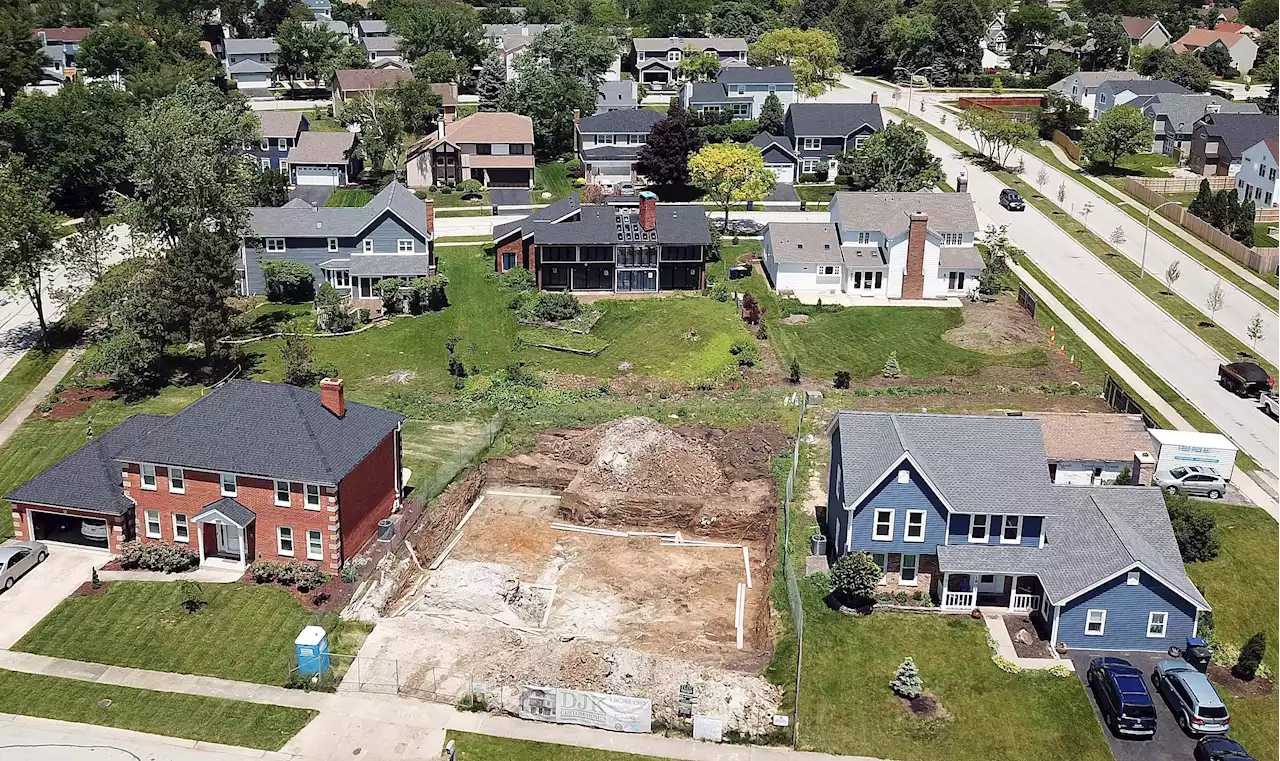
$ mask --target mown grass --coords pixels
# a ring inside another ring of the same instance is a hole
[[[449,730],[445,741],[452,740],[456,743],[456,756],[459,761],[664,761],[657,757],[588,748],[498,737]]]
[[[325,203],[325,207],[363,207],[373,198],[373,192],[358,188],[336,189]]]
[[[568,196],[574,190],[573,179],[568,176],[568,161],[552,161],[535,165],[535,184],[536,188],[533,199],[535,203],[547,203]],[[543,198],[540,191],[551,193],[551,199]]]
[[[66,348],[31,348],[15,363],[0,381],[0,421],[8,416],[29,393],[34,389],[66,352]]]
[[[0,712],[102,726],[277,752],[317,715],[316,711],[178,693],[139,689],[42,675],[0,670]]]

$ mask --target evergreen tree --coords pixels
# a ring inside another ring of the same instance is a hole
[[[920,697],[923,693],[923,684],[916,666],[912,658],[908,656],[899,667],[890,686],[894,693],[905,699],[911,700]]]
[[[1236,663],[1233,668],[1233,673],[1236,677],[1246,681],[1252,680],[1256,675],[1257,671],[1265,656],[1267,644],[1267,639],[1265,631],[1259,631],[1249,638],[1241,650]]]
[[[495,54],[485,60],[476,82],[476,92],[479,98],[479,111],[494,112],[499,110],[503,90],[506,84],[506,71],[504,62]]]
[[[883,571],[867,552],[852,552],[846,554],[836,561],[831,570],[832,590],[845,599],[853,601],[867,601],[873,597],[877,585],[883,576]]]
[[[1229,234],[1238,241],[1246,245],[1252,245],[1254,234],[1256,207],[1254,201],[1250,200],[1240,205]]]
[[[901,373],[901,368],[895,351],[891,352],[886,362],[882,371],[882,376],[886,378],[895,379],[900,377]]]
[[[1210,216],[1213,202],[1213,195],[1209,181],[1204,178],[1200,183],[1197,195],[1188,207],[1188,211],[1192,214],[1207,221]]]
[[[784,128],[784,111],[776,93],[769,93],[763,104],[758,121],[758,125],[762,132],[766,132],[772,135],[781,135]]]

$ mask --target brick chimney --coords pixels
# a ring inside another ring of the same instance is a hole
[[[873,91],[871,95],[870,103],[874,104],[878,104],[878,93]]]
[[[656,227],[656,195],[648,190],[640,193],[639,212],[639,224],[642,230],[647,231],[653,231]]]
[[[967,171],[962,170],[956,178],[956,191],[959,193],[967,193],[968,187],[968,182]]]
[[[320,383],[320,395],[322,405],[336,416],[342,418],[345,414],[344,381],[340,378],[323,378]]]
[[[426,229],[430,236],[434,237],[435,217],[435,208],[434,199],[428,197],[425,202]]]
[[[910,215],[910,222],[906,264],[902,288],[902,299],[920,299],[924,298],[923,289],[925,276],[924,267],[926,236],[928,215],[923,212],[919,211]]]
[[[1156,459],[1147,451],[1135,451],[1133,455],[1133,462],[1131,468],[1131,484],[1137,486],[1152,486],[1156,465]]]

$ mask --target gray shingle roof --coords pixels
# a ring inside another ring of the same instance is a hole
[[[277,53],[279,49],[278,45],[273,38],[229,38],[224,41],[224,50],[227,55],[245,55]]]
[[[610,204],[581,206],[577,220],[548,224],[535,229],[535,243],[541,245],[625,245],[627,241],[619,241],[616,224],[619,206]],[[709,245],[710,241],[706,211],[698,204],[658,204],[656,211],[656,242],[662,245]],[[639,226],[635,219],[639,210],[629,209],[633,227]]]
[[[724,84],[717,82],[698,82],[692,84],[689,96],[690,105],[719,104],[728,102],[730,97]]]
[[[878,131],[884,127],[879,104],[835,103],[793,103],[788,110],[787,121],[790,126],[789,133],[798,138],[806,136],[814,137],[819,136],[844,137],[867,125]]]
[[[275,70],[272,64],[255,60],[242,60],[229,65],[228,70],[232,75],[241,74],[269,73]]]
[[[133,503],[124,495],[121,485],[120,465],[116,460],[118,453],[147,436],[149,431],[166,421],[167,417],[148,414],[138,414],[130,417],[85,444],[6,495],[10,501],[77,509],[109,515],[121,515],[132,509]]]
[[[1127,91],[1132,92],[1136,95],[1148,95],[1166,93],[1190,93],[1188,89],[1174,82],[1166,80],[1147,80],[1129,79],[1117,80],[1111,79],[1101,85],[1116,93]]]
[[[351,276],[402,276],[415,277],[429,275],[430,258],[428,254],[396,254],[380,255],[356,253],[350,257],[349,267]]]
[[[494,240],[500,242],[513,234],[528,235],[557,219],[573,213],[580,208],[579,193],[574,193],[532,213],[522,219],[494,226]]]
[[[348,163],[349,153],[355,144],[356,134],[349,132],[305,131],[299,137],[298,144],[289,150],[287,160],[290,166],[305,164],[342,165]]]
[[[777,66],[756,67],[750,66],[735,66],[722,68],[717,76],[717,81],[724,84],[740,83],[745,84],[795,84],[795,78],[790,66]]]
[[[377,52],[398,51],[402,38],[397,35],[387,35],[385,36],[365,37],[360,41],[365,50],[372,52]]]
[[[640,150],[641,146],[637,145],[612,145],[583,150],[579,153],[583,159],[589,161],[631,161],[636,159]]]
[[[603,81],[598,89],[599,95],[597,103],[597,110],[602,111],[609,108],[637,107],[637,83],[633,80]]]
[[[128,462],[143,462],[331,485],[337,485],[398,426],[405,416],[387,410],[347,401],[343,418],[338,418],[321,404],[319,393],[289,385],[237,380],[227,383],[151,429],[145,438],[121,449],[116,458]]]
[[[1186,94],[1167,93],[1158,95],[1154,101],[1146,105],[1144,110],[1149,118],[1164,117],[1172,130],[1177,130],[1179,125],[1183,125],[1183,134],[1190,134],[1195,124],[1205,116],[1210,106],[1216,106],[1221,113],[1260,113],[1257,104],[1229,101],[1217,95],[1192,93]],[[1162,134],[1165,130],[1162,124],[1156,127]]]
[[[384,20],[366,19],[357,21],[357,27],[362,35],[379,35],[388,33],[388,23]]]
[[[767,225],[766,234],[769,238],[774,259],[780,262],[826,264],[842,264],[843,260],[838,232],[835,225],[831,223],[794,223],[772,222]]]
[[[584,117],[580,120],[579,131],[586,134],[599,133],[628,133],[647,134],[655,123],[665,120],[665,115],[650,109],[635,108],[616,110]]]
[[[979,252],[973,247],[959,247],[950,246],[940,247],[939,258],[939,267],[943,268],[964,269],[983,269],[985,264]]]
[[[1263,114],[1214,114],[1204,118],[1204,128],[1207,135],[1219,137],[1230,156],[1237,157],[1246,150],[1262,140],[1276,137],[1276,117]]]
[[[783,151],[794,159],[795,155],[795,150],[789,138],[784,135],[776,136],[766,132],[762,132],[751,139],[750,144],[761,149],[762,153],[771,148],[775,148]]]
[[[392,182],[364,206],[343,208],[315,207],[300,199],[295,199],[282,207],[258,207],[250,209],[250,233],[245,237],[352,237],[358,235],[389,210],[426,239],[426,204],[406,187],[397,182]]]
[[[699,38],[660,37],[656,38],[634,38],[632,42],[636,51],[651,52],[658,52],[670,50],[682,50],[689,48],[701,51],[713,49],[719,52],[740,51],[747,51],[747,43],[745,39],[739,38]]]
[[[304,115],[299,111],[262,111],[257,113],[260,119],[262,136],[266,138],[276,138],[281,137],[292,138],[297,136]]]
[[[218,500],[205,506],[202,511],[191,519],[195,522],[206,522],[210,520],[215,512],[220,514],[241,528],[246,528],[255,520],[256,514],[250,509],[231,497],[223,497]]]
[[[1139,563],[1200,607],[1209,607],[1186,575],[1159,488],[1056,486],[1049,483],[1040,422],[1035,418],[854,412],[840,411],[833,422],[840,438],[842,474],[847,501],[857,500],[907,451],[954,511],[963,513],[1045,515],[1045,547],[1033,548],[961,544],[936,546],[940,569],[947,572],[1036,574],[1055,605]]]
[[[830,208],[831,218],[846,230],[879,230],[891,239],[909,230],[911,213],[923,212],[928,215],[927,229],[936,232],[975,232],[979,229],[971,196],[967,193],[887,192],[839,192],[833,197]]]

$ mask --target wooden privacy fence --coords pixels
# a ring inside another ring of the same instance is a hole
[[[1236,183],[1233,178],[1216,176],[1200,178],[1149,178],[1145,177],[1137,180],[1146,188],[1160,194],[1176,193],[1197,192],[1200,186],[1201,180],[1207,180],[1211,190],[1215,191],[1236,188]]]
[[[1169,205],[1159,209],[1157,213],[1179,225],[1215,248],[1251,270],[1265,274],[1275,273],[1280,262],[1280,252],[1275,248],[1256,249],[1243,245],[1202,219],[1190,213],[1185,207]],[[1130,178],[1125,181],[1124,190],[1149,208],[1155,208],[1169,199],[1149,187],[1148,182]],[[1158,179],[1149,182],[1162,183],[1167,181]],[[1231,178],[1207,178],[1227,180]]]
[[[1255,222],[1262,224],[1266,224],[1275,225],[1280,223],[1280,208],[1272,207],[1260,207],[1256,209]]]
[[[1066,152],[1073,161],[1079,162],[1081,158],[1081,152],[1077,144],[1071,140],[1069,136],[1059,130],[1055,129],[1052,135],[1052,141]]]

